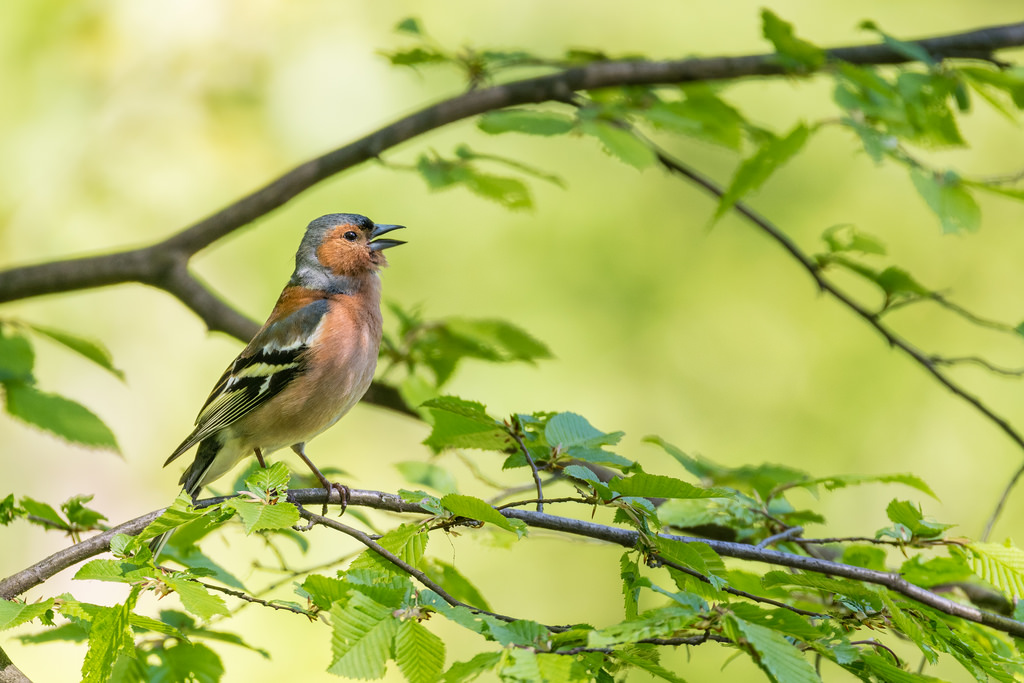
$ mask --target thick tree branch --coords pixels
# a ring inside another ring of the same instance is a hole
[[[738,543],[664,534],[660,537],[687,543],[694,542],[705,543],[722,556],[846,578],[885,587],[894,592],[944,613],[964,620],[982,624],[1017,637],[1024,637],[1024,623],[948,599],[904,580],[899,574],[872,570],[840,563]],[[29,568],[0,581],[0,598],[11,599],[42,583],[58,572],[107,550],[111,538],[118,533],[136,535],[164,511],[158,510],[120,525],[54,554]],[[508,508],[498,511],[506,517],[522,520],[529,526],[567,534],[577,535],[635,549],[642,540],[638,531],[533,511]],[[352,489],[347,500],[348,505],[408,514],[431,514],[415,505],[404,502],[398,495],[377,491]],[[328,503],[341,505],[340,494],[333,489],[328,497],[323,488],[290,490],[289,499],[302,505]],[[198,508],[222,501],[223,497],[199,501]]]

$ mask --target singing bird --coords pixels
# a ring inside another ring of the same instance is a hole
[[[195,501],[201,489],[230,470],[242,458],[253,454],[265,468],[264,455],[290,445],[329,493],[333,486],[305,454],[304,444],[334,424],[352,408],[366,392],[375,372],[382,332],[380,269],[388,264],[382,251],[405,243],[381,236],[405,226],[375,223],[363,215],[338,213],[323,216],[309,223],[295,257],[295,269],[266,322],[219,379],[196,419],[195,428],[165,461],[165,467],[198,443],[197,456],[178,481]]]

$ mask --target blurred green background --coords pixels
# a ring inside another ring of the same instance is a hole
[[[434,316],[501,317],[546,341],[557,358],[536,366],[465,364],[449,390],[487,404],[493,414],[554,410],[579,411],[601,430],[626,430],[620,452],[653,472],[681,474],[676,463],[640,438],[649,433],[728,465],[775,461],[817,474],[915,472],[931,484],[942,501],[922,500],[926,513],[977,538],[998,494],[1024,454],[848,312],[823,295],[782,251],[733,215],[708,230],[713,202],[692,187],[653,169],[640,173],[603,153],[592,140],[485,136],[465,121],[416,140],[384,155],[400,165],[432,149],[447,155],[461,142],[543,168],[568,180],[567,190],[532,181],[535,210],[513,213],[459,189],[431,194],[420,177],[369,164],[336,177],[196,257],[192,270],[241,311],[262,321],[292,268],[292,254],[307,221],[326,212],[348,211],[410,226],[384,275],[385,298]],[[414,14],[443,46],[522,48],[555,57],[571,46],[660,58],[765,52],[757,2],[427,2],[111,1],[34,0],[0,5],[0,268],[107,251],[161,240],[310,158],[461,89],[453,72],[394,69],[377,51],[406,46],[392,27]],[[170,503],[180,468],[159,466],[188,430],[208,390],[241,345],[222,335],[212,335],[171,296],[140,284],[6,304],[0,313],[103,340],[127,375],[126,385],[42,341],[37,347],[40,387],[83,401],[113,427],[125,458],[66,445],[7,418],[0,418],[0,489],[56,504],[75,494],[95,492],[94,505],[116,523]],[[978,314],[1015,324],[1024,318],[1022,205],[982,197],[983,227],[976,235],[945,236],[902,169],[872,164],[846,132],[828,127],[751,202],[812,253],[825,227],[849,222],[887,242],[891,260]],[[469,532],[432,541],[432,552],[475,580],[495,609],[552,623],[619,621],[618,548],[537,538],[498,552]],[[895,36],[911,38],[1019,20],[1019,11],[1001,0],[831,3],[788,0],[770,6],[809,39],[826,46],[873,41],[856,24],[870,17]],[[424,424],[362,405],[308,449],[315,462],[347,469],[353,487],[395,490],[404,484],[392,463],[429,458]],[[329,661],[329,629],[252,606],[227,627],[275,653],[272,661],[233,646],[218,647],[231,681],[320,680]],[[755,122],[782,133],[798,121],[835,116],[828,82],[774,79],[733,84],[722,95]],[[967,325],[934,307],[920,306],[893,319],[897,328],[930,353],[981,355],[1008,366],[1024,365],[1020,343]],[[970,150],[929,155],[938,165],[987,176],[1019,170],[1024,153],[1022,131],[981,104],[963,122]],[[874,534],[892,497],[921,498],[910,490],[873,485],[826,494],[815,505],[831,522],[807,535]],[[37,681],[76,680],[85,649],[57,644],[25,648],[8,639],[5,649]],[[65,546],[68,540],[22,525],[0,529],[0,575],[7,575]],[[952,374],[1020,428],[1024,426],[1024,387],[966,367]],[[732,651],[710,645],[665,655],[688,680],[711,680]],[[674,154],[725,182],[737,158],[702,143],[671,140]],[[274,577],[250,567],[264,546],[240,536],[210,550],[256,584]],[[124,598],[122,586],[73,583],[67,571],[27,597],[73,591],[78,598],[111,604]],[[1017,491],[992,540],[1017,535],[1024,496]],[[445,456],[467,493],[489,494],[453,456]],[[763,680],[747,661],[736,661],[725,672],[734,680]],[[469,452],[491,476],[511,483],[492,456]],[[349,543],[333,534],[313,531],[315,545]],[[339,551],[320,547],[297,565],[312,564]],[[449,641],[449,664],[475,650]]]

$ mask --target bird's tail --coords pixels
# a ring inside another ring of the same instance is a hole
[[[200,484],[208,471],[213,464],[216,456],[220,449],[220,445],[215,438],[208,438],[200,442],[195,459],[191,465],[185,471],[179,481],[183,486],[183,491],[191,497],[194,503],[197,499],[201,488]],[[149,542],[149,547],[152,553],[154,563],[156,563],[163,549],[174,531],[170,530],[155,537]]]

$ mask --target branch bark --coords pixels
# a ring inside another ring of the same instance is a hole
[[[921,587],[908,583],[899,574],[872,570],[840,563],[737,543],[661,533],[660,537],[687,543],[696,542],[705,543],[722,556],[846,578],[885,587],[910,599],[952,616],[982,624],[1017,637],[1024,637],[1024,623],[951,600]],[[0,597],[9,600],[44,582],[58,572],[107,550],[111,539],[117,532],[135,536],[164,511],[158,510],[127,522],[56,553],[29,568],[0,581]],[[588,521],[515,508],[497,510],[507,518],[520,519],[531,527],[590,538],[634,549],[642,540],[637,531]],[[379,491],[351,489],[346,505],[407,514],[431,514],[416,505],[404,502],[398,495]],[[340,494],[335,489],[328,494],[321,488],[289,491],[289,499],[301,505],[329,503],[341,505]],[[196,507],[203,507],[223,501],[224,497],[201,500]]]

